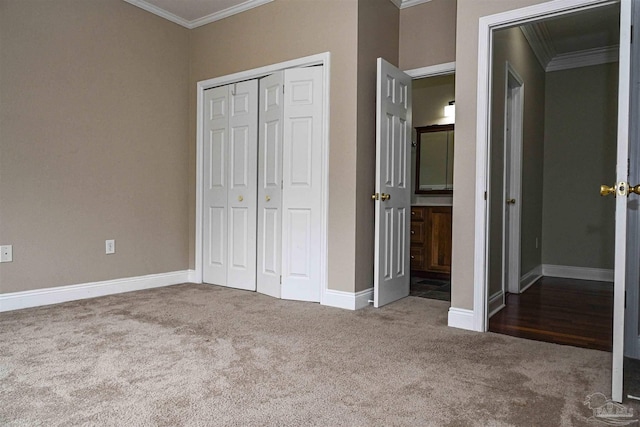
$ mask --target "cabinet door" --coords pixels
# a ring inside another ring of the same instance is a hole
[[[451,207],[429,207],[427,213],[427,250],[426,269],[431,272],[444,273],[451,273],[451,254],[452,236],[451,232],[452,226],[452,214]]]

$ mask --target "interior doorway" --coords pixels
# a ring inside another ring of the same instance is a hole
[[[455,72],[434,76],[414,78],[412,88],[412,113],[413,117],[411,205],[411,237],[410,254],[411,280],[410,295],[425,298],[447,301],[451,301],[451,239],[453,176],[453,154],[455,142]]]
[[[533,284],[530,294],[554,287],[538,279],[553,277],[555,286],[578,290],[582,279],[585,292],[599,288],[604,295],[613,288],[615,206],[612,200],[601,199],[596,190],[601,183],[612,179],[615,163],[618,70],[617,55],[594,57],[594,49],[613,49],[619,37],[619,6],[613,5],[593,10],[556,17],[495,31],[493,39],[493,59],[492,126],[489,199],[490,209],[489,318],[498,313],[510,302],[517,306],[529,300],[526,296],[516,297]],[[581,330],[551,335],[559,327],[544,317],[553,315],[545,306],[557,306],[553,300],[538,298],[537,318],[526,315],[527,310],[518,310],[520,317],[501,315],[500,322],[490,321],[490,330],[505,332],[525,329],[539,331],[538,338],[567,344],[588,343],[591,337],[610,342],[598,348],[611,348],[612,330],[603,338],[598,336],[600,317],[579,310],[589,310],[580,304],[563,306],[565,311],[584,317]],[[557,183],[572,181],[581,183],[566,193]],[[547,51],[560,52],[548,60],[542,57],[542,43]],[[580,61],[559,61],[571,55],[589,57]],[[603,313],[611,313],[611,307],[603,307]],[[544,40],[538,34],[548,34]]]
[[[545,18],[577,20],[583,16],[596,11],[602,15],[593,15],[592,25],[599,23],[604,15],[613,11],[618,20],[620,31],[613,41],[619,40],[619,63],[616,75],[620,78],[609,92],[617,94],[614,113],[616,135],[609,147],[601,139],[605,154],[598,163],[601,169],[590,169],[587,163],[579,167],[602,179],[602,169],[607,163],[605,158],[607,153],[614,154],[614,167],[608,171],[609,176],[604,178],[614,182],[613,186],[602,185],[601,195],[615,194],[614,211],[613,251],[608,251],[606,247],[595,247],[603,257],[613,261],[613,327],[612,400],[622,402],[622,357],[624,350],[625,286],[637,287],[639,283],[629,283],[627,279],[629,269],[638,270],[638,254],[626,244],[630,239],[628,233],[627,218],[634,215],[632,205],[627,200],[631,186],[628,181],[632,163],[636,162],[638,158],[631,158],[633,144],[637,144],[637,139],[629,138],[630,101],[632,68],[631,63],[632,1],[622,0],[618,3],[585,0],[573,2],[557,1],[538,7],[530,7],[485,17],[480,20],[480,33],[489,35],[488,39],[480,38],[479,52],[482,59],[487,51],[495,54],[493,43],[502,30],[516,30],[531,23],[548,22]],[[495,97],[491,78],[485,83],[479,79],[478,100],[478,137],[479,161],[489,166],[487,170],[477,169],[478,183],[486,182],[486,208],[479,200],[476,204],[476,216],[486,224],[486,228],[476,232],[476,248],[485,243],[484,254],[486,262],[476,269],[476,277],[481,279],[485,286],[476,286],[476,301],[473,308],[478,308],[477,302],[485,306],[477,310],[476,324],[485,329],[488,321],[487,297],[492,291],[491,271],[495,265],[490,259],[495,245],[501,241],[491,230],[496,230],[496,215],[503,209],[495,204],[504,200],[501,193],[496,196],[494,181],[500,179],[493,166],[497,157],[493,149],[500,145],[492,143],[496,138],[496,128],[494,118],[496,110]],[[536,275],[541,276],[581,275],[606,272],[608,268],[592,268],[568,264],[564,265],[544,264],[552,256],[545,251],[541,254],[539,267],[531,271],[529,279],[536,280]],[[567,177],[575,175],[573,170],[564,170],[564,179],[552,181],[556,185],[542,192],[543,207],[561,208],[548,202],[548,195],[559,195],[566,202],[574,202],[576,196],[582,194],[577,187],[572,193],[563,191],[562,182],[568,182]],[[542,67],[545,72],[560,70],[581,55],[568,55],[555,61],[557,55],[547,56],[547,65]],[[588,223],[580,214],[596,211],[592,205],[569,218],[571,222],[563,221],[554,223],[563,233],[571,231],[571,225]],[[595,234],[606,234],[606,230],[595,228],[569,239],[546,246],[553,249],[562,248],[566,242],[573,244],[581,238],[591,237]],[[523,237],[522,241],[521,262],[524,268],[528,247],[525,243],[525,231],[537,231],[535,221],[530,227],[522,226]],[[523,165],[523,203],[530,199],[535,202],[535,192],[527,196],[526,161]],[[479,75],[495,73],[496,67],[491,66],[492,57],[487,64],[480,60]],[[588,252],[594,247],[581,246],[579,251],[564,251],[565,260]],[[545,124],[541,158],[546,160],[549,137],[547,122]],[[548,100],[549,88],[545,87],[544,119],[550,117]],[[546,167],[555,163],[542,161],[544,179],[534,182],[542,182],[545,189],[548,177]],[[531,158],[535,164],[535,156],[527,156],[527,141],[525,136],[524,148],[525,159]],[[589,188],[590,181],[577,179],[579,186]],[[576,100],[570,108],[580,111],[582,104]],[[523,224],[527,213],[539,211],[524,207],[523,212]],[[594,64],[607,64],[613,62],[611,56]],[[544,64],[544,55],[536,54],[537,60]],[[636,312],[637,322],[637,301],[633,302],[631,310]],[[557,144],[550,147],[566,149],[566,145]],[[544,231],[554,228],[542,225],[538,228]],[[570,162],[563,164],[554,158],[562,167],[575,164]],[[602,112],[600,108],[590,108],[589,112]],[[534,32],[534,36],[544,36],[544,32]],[[573,155],[584,154],[579,150],[574,150]],[[572,25],[563,25],[561,29],[570,29]],[[529,77],[525,75],[525,83],[529,86]],[[595,65],[587,62],[580,67]],[[527,121],[525,105],[525,129]],[[535,114],[535,110],[529,109],[529,113]],[[602,224],[601,220],[592,225]],[[604,107],[608,102],[600,102]],[[564,113],[557,116],[565,118]],[[551,191],[557,188],[561,191]]]

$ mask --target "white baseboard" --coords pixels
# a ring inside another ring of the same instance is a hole
[[[198,279],[198,275],[197,275],[195,270],[189,269],[191,270],[187,270],[188,280],[189,283],[202,283],[202,281]]]
[[[532,285],[539,279],[542,277],[543,267],[542,265],[538,265],[528,272],[523,275],[520,279],[520,293],[524,292],[527,289]]]
[[[156,274],[96,282],[65,286],[10,293],[0,294],[0,312],[3,312],[53,304],[102,296],[173,285],[188,282],[191,274],[191,270],[180,271]]]
[[[450,307],[448,313],[448,326],[457,328],[461,329],[470,330],[474,331],[474,311],[472,310]]]
[[[543,276],[566,278],[583,280],[604,281],[612,282],[614,278],[614,273],[613,269],[602,269],[582,267],[555,265],[543,264],[542,269]]]
[[[324,296],[322,300],[322,305],[352,310],[357,310],[368,306],[371,299],[373,299],[373,288],[368,289],[355,293],[326,289],[324,293]]]
[[[488,307],[489,314],[488,317],[491,318],[495,314],[505,307],[504,300],[504,291],[500,290],[489,298]]]

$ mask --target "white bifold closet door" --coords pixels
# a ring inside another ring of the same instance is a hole
[[[321,283],[320,259],[323,197],[322,176],[323,108],[323,67],[311,67],[282,71],[263,78],[211,89],[205,91],[205,115],[203,245],[203,282],[252,290],[280,298],[319,302]]]
[[[203,282],[255,291],[256,285],[257,143],[258,104],[258,80],[252,80],[206,90],[205,95],[204,191],[203,235]]]
[[[319,302],[321,289],[320,283],[321,275],[320,268],[322,219],[321,215],[323,194],[322,182],[323,94],[323,67],[311,67],[285,70],[284,77],[285,90],[284,99],[283,163],[282,223],[282,277],[281,298],[288,299]]]
[[[282,188],[283,184],[282,173],[282,154],[284,110],[284,72],[282,71],[261,79],[259,87],[259,112],[258,189],[258,243],[257,266],[257,291],[277,298],[281,298],[282,262]]]
[[[322,155],[323,67],[307,67],[309,68],[289,69],[263,78],[260,82],[258,212],[258,255],[257,288],[258,292],[285,299],[320,302],[320,259],[322,191]]]

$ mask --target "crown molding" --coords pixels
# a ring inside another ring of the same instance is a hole
[[[617,62],[619,57],[619,46],[610,46],[610,47],[590,49],[563,54],[556,55],[549,63],[545,69],[546,72],[557,71],[597,65],[615,62]]]
[[[126,2],[156,15],[175,23],[184,27],[189,28],[189,21],[179,17],[178,16],[158,7],[147,2],[143,0],[123,0]]]
[[[187,20],[149,3],[144,0],[123,0],[126,2],[180,25],[186,28],[191,29],[213,22],[220,20],[265,4],[274,1],[272,0],[248,0],[240,4],[206,16],[190,21]]]
[[[432,1],[433,0],[389,0],[400,9],[403,9]]]
[[[556,52],[551,40],[547,27],[544,22],[539,23],[528,24],[520,26],[521,31],[531,47],[542,68],[546,70],[548,65],[556,55]]]
[[[618,61],[619,51],[618,46],[612,46],[601,48],[596,48],[559,54],[557,53],[545,24],[543,22],[519,26],[521,31],[531,47],[538,61],[546,72],[550,72],[603,64]]]

